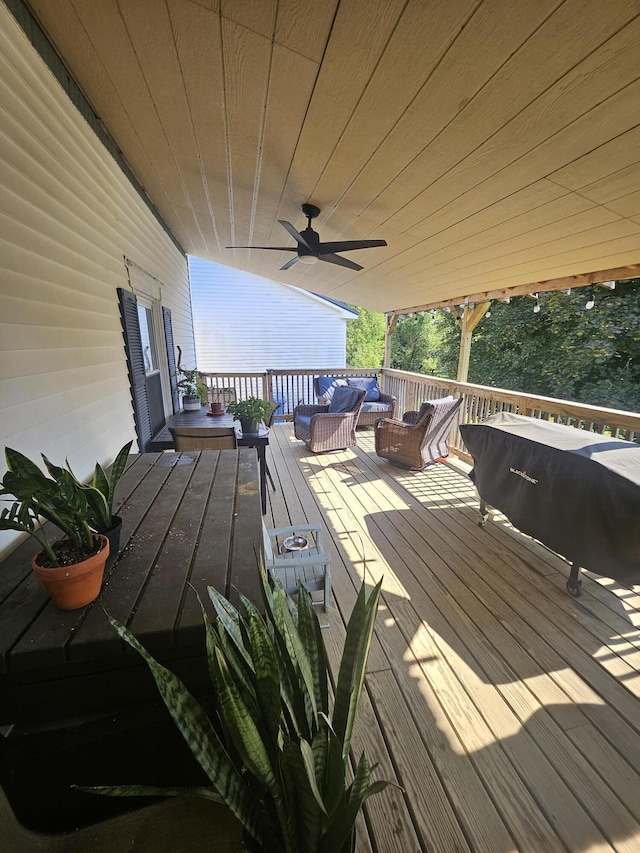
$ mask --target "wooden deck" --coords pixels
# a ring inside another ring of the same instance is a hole
[[[332,559],[333,601],[328,617],[318,610],[333,667],[339,659],[347,621],[361,578],[373,582],[384,576],[383,593],[353,748],[379,763],[378,775],[398,783],[370,801],[359,834],[358,851],[485,851],[489,853],[567,851],[640,851],[640,595],[608,579],[583,576],[583,597],[574,600],[564,588],[569,569],[565,561],[511,528],[500,514],[483,529],[477,526],[477,497],[462,463],[440,464],[422,474],[396,469],[373,453],[373,430],[359,430],[357,449],[314,456],[294,437],[290,423],[273,428],[267,460],[279,490],[269,493],[267,524],[325,523]]]

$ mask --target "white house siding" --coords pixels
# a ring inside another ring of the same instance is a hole
[[[189,260],[198,368],[204,372],[261,371],[267,369],[344,367],[346,363],[346,316],[354,316],[337,306],[278,282],[191,256]]]
[[[4,5],[0,4],[0,435],[2,448],[9,445],[38,460],[40,451],[59,464],[67,457],[79,477],[89,477],[96,460],[108,465],[119,448],[135,435],[131,400],[116,288],[131,288],[125,257],[156,281],[165,306],[172,310],[174,337],[189,359],[195,357],[186,260],[165,232],[43,62]],[[15,543],[15,535],[0,531],[0,556]],[[0,473],[6,470],[2,451]]]

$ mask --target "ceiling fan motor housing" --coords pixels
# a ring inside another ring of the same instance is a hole
[[[317,206],[307,203],[303,203],[301,207],[302,212],[305,217],[310,220],[316,218],[320,214],[320,210]]]
[[[298,246],[298,257],[309,256],[318,257],[319,253],[319,234],[314,230],[309,226],[300,232],[301,235],[308,244],[309,248],[299,242]]]

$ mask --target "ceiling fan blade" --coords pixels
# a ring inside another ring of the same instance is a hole
[[[290,260],[281,267],[280,270],[285,270],[289,268],[299,261],[299,259],[297,255]]]
[[[296,241],[300,245],[301,245],[310,250],[313,250],[313,247],[309,245],[306,239],[296,230],[292,224],[287,221],[282,220],[278,220],[278,221]]]
[[[319,255],[319,260],[328,262],[355,270],[361,270],[364,268],[352,261],[335,254],[328,253]]]
[[[319,249],[321,253],[331,253],[376,247],[387,246],[386,240],[355,240],[351,241],[323,242],[319,244]]]
[[[279,251],[297,251],[297,249],[290,247],[254,246],[227,246],[224,248],[231,249],[257,249]]]

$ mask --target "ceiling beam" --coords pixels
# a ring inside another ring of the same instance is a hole
[[[573,289],[605,282],[623,280],[640,277],[640,263],[627,266],[543,281],[533,282],[508,288],[503,288],[473,294],[457,296],[453,298],[407,308],[397,309],[391,312],[393,316],[447,307],[451,308],[458,305],[476,304],[492,300],[498,300],[537,293]]]

